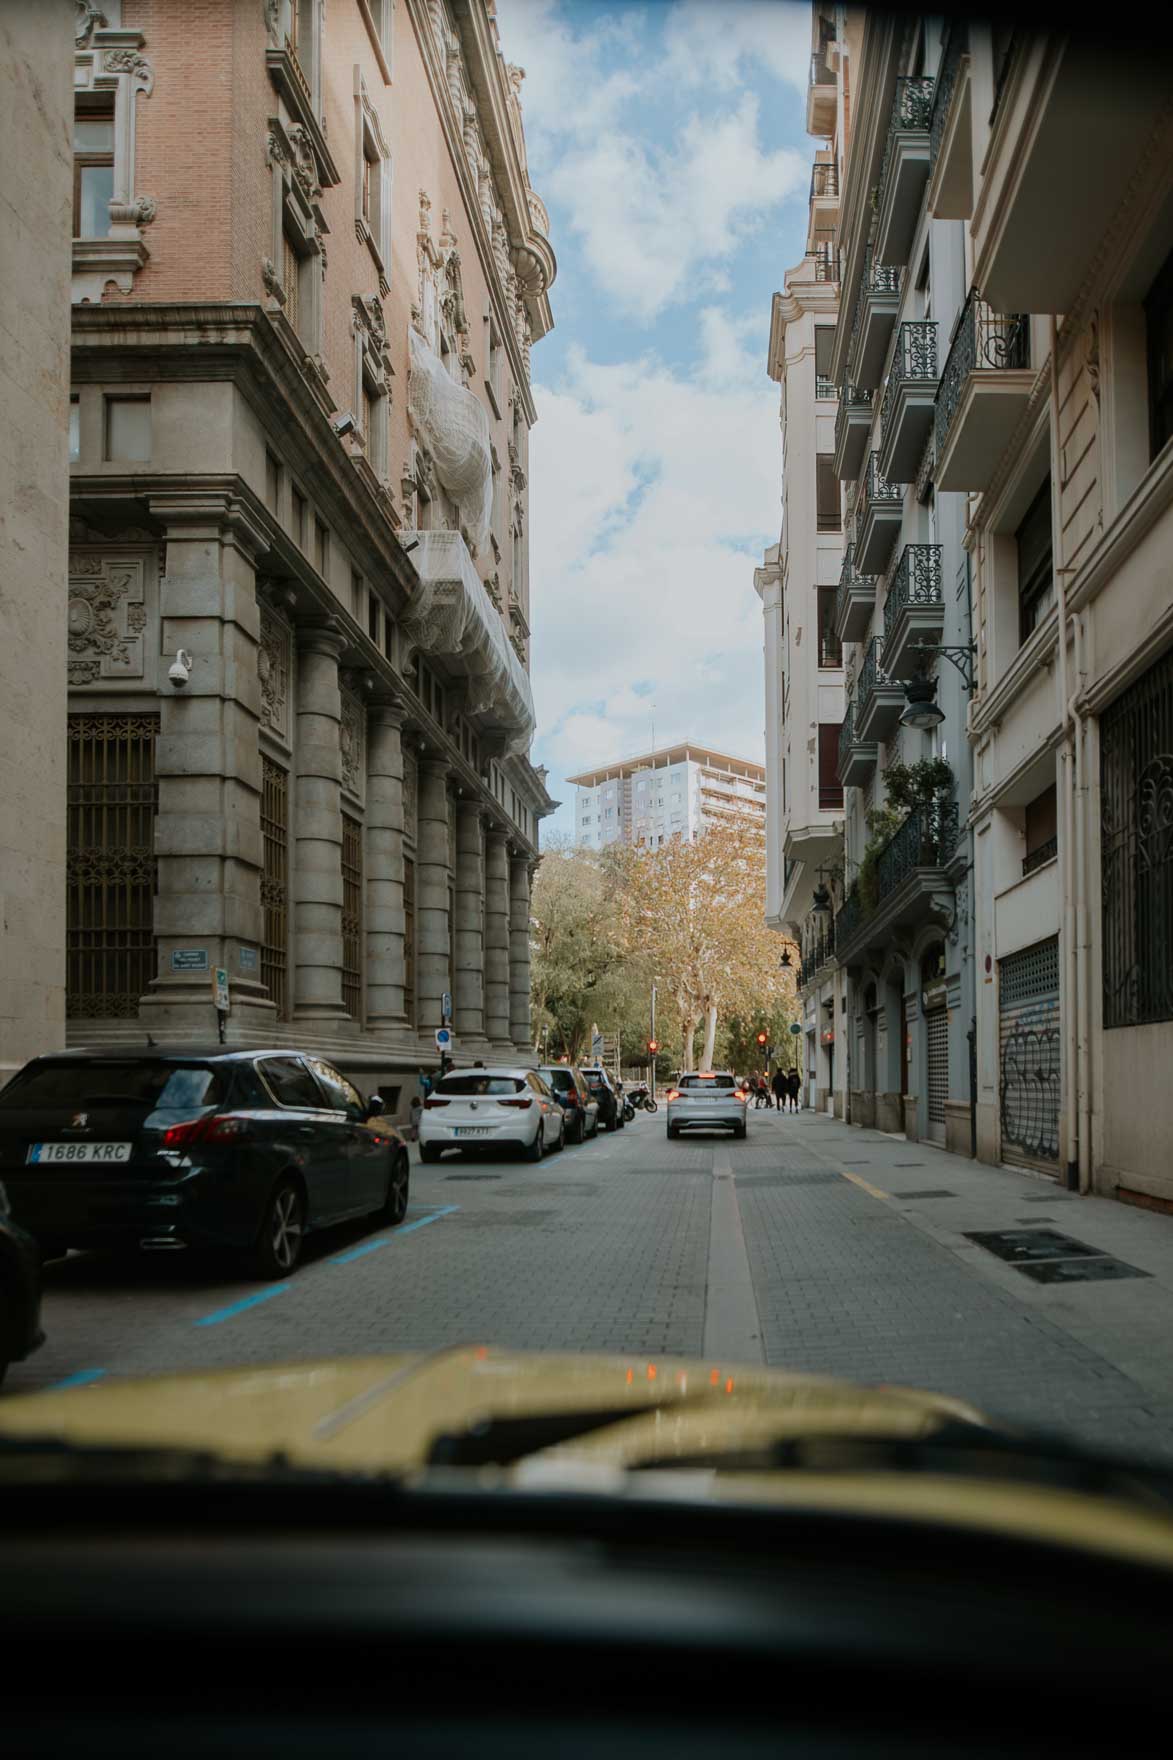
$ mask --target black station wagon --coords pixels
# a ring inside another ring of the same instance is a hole
[[[234,1051],[216,1050],[82,1051],[47,1055],[31,1061],[0,1094],[0,1172],[15,1220],[36,1238],[46,1258],[73,1247],[228,1248],[246,1251],[258,1276],[276,1279],[296,1269],[307,1232],[368,1214],[391,1226],[404,1220],[408,1202],[409,1166],[406,1146],[374,1094],[368,1102],[331,1064],[309,1054],[286,1050]]]

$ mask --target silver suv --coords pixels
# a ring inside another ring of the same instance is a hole
[[[668,1139],[676,1138],[682,1129],[720,1127],[730,1128],[736,1137],[746,1137],[746,1092],[738,1086],[736,1077],[731,1072],[686,1072],[679,1075],[676,1082],[668,1091],[666,1132]]]

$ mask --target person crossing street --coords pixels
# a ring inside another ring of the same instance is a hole
[[[785,1110],[785,1102],[789,1091],[787,1078],[779,1064],[775,1069],[771,1083],[772,1090],[779,1111]]]

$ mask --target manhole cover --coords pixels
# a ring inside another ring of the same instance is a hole
[[[1052,1229],[1033,1228],[1027,1229],[966,1233],[966,1238],[1010,1264],[1036,1261],[1104,1257],[1103,1251]]]
[[[458,1173],[445,1176],[446,1182],[453,1181],[493,1181],[500,1180],[503,1176],[496,1173]]]
[[[943,1189],[928,1189],[928,1190],[897,1192],[892,1195],[905,1200],[924,1200],[931,1199],[952,1198],[956,1196],[954,1192]]]
[[[927,1165],[922,1163],[894,1163],[893,1167],[902,1169],[915,1168],[919,1168]]]
[[[1015,1268],[1035,1281],[1044,1284],[1065,1284],[1080,1281],[1107,1281],[1151,1276],[1147,1272],[1108,1256],[1084,1259],[1067,1259],[1020,1265]]]

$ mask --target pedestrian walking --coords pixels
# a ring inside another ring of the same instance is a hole
[[[796,1114],[800,1109],[800,1099],[802,1083],[800,1074],[797,1068],[792,1065],[787,1078],[787,1089],[792,1109]]]
[[[780,1065],[777,1065],[771,1083],[774,1096],[779,1110],[784,1110],[786,1101],[789,1091],[788,1080]]]

